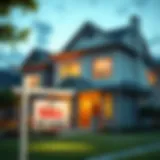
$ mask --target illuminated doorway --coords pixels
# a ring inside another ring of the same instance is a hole
[[[96,116],[100,116],[101,112],[101,106],[102,108],[101,101],[101,94],[100,92],[92,91],[86,91],[88,92],[83,92],[79,94],[78,101],[78,127],[81,128],[87,128],[91,127],[93,118]]]

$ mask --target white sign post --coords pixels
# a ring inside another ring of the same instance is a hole
[[[23,87],[23,92],[21,92],[22,94],[22,102],[21,109],[20,128],[20,154],[19,152],[20,156],[20,160],[27,160],[28,158],[28,113],[29,105],[28,107],[29,98],[29,94],[28,90],[24,85]]]
[[[23,83],[23,87],[21,91],[20,89],[20,93],[22,94],[22,100],[20,120],[20,147],[19,160],[28,160],[28,121],[29,105],[29,96],[34,93],[34,94],[47,93],[45,94],[53,93],[57,93],[55,94],[61,93],[66,93],[67,95],[69,94],[73,95],[74,93],[74,91],[73,90],[67,91],[65,92],[65,91],[50,89],[39,89],[41,88],[35,89],[30,89],[24,84],[26,83]]]

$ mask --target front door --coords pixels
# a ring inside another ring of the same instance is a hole
[[[78,101],[78,127],[83,128],[91,128],[93,119],[94,119],[96,115],[97,117],[99,113],[100,115],[101,105],[102,107],[101,102],[101,96],[100,92],[92,91],[86,91],[88,92],[83,92],[79,94]]]

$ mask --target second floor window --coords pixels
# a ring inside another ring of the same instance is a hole
[[[32,88],[40,86],[41,81],[40,76],[41,75],[35,74],[28,74],[30,75],[26,75],[24,81],[25,85],[30,88]]]
[[[110,76],[112,72],[112,59],[108,57],[99,57],[101,58],[96,58],[93,62],[93,69],[92,67],[93,71],[93,77],[97,79],[106,78]]]
[[[150,71],[149,70],[147,74],[149,82],[152,86],[153,85],[156,83],[157,79],[156,74],[154,72]]]
[[[71,77],[79,77],[81,74],[81,66],[79,62],[72,62],[68,63],[60,64],[59,69],[60,78]]]

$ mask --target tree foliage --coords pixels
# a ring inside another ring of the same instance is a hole
[[[27,28],[20,30],[18,30],[11,25],[9,24],[4,24],[6,25],[1,25],[0,28],[0,41],[2,41],[4,43],[8,42],[12,44],[22,41],[25,41],[27,38],[30,32],[30,30],[31,29]]]
[[[0,90],[0,108],[7,108],[15,106],[16,103],[17,105],[17,96],[10,90]]]
[[[18,7],[26,11],[35,11],[37,8],[37,4],[35,0],[1,0],[0,3],[0,14],[1,16],[5,16],[9,14],[11,10],[15,7]]]
[[[11,10],[16,7],[21,8],[23,12],[24,11],[36,11],[37,9],[37,5],[36,0],[0,0],[0,16],[4,18],[8,18],[9,15]],[[17,30],[14,26],[9,23],[7,24],[1,24],[0,27],[0,41],[5,43],[6,42],[17,42],[25,40],[28,36],[29,32],[29,29],[26,28],[26,29],[19,31],[17,31]]]

